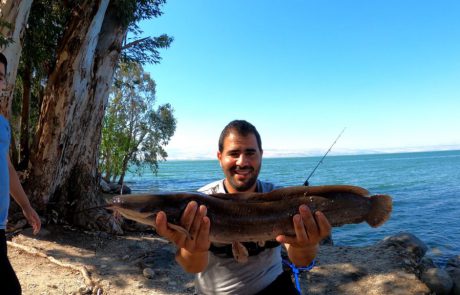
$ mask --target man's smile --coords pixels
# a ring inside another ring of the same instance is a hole
[[[248,175],[252,173],[254,169],[250,167],[237,167],[233,169],[232,168],[233,173],[239,175],[244,176]]]

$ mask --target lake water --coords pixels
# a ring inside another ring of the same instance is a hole
[[[455,255],[460,255],[460,151],[444,151],[440,152],[427,152],[369,155],[343,156],[328,156],[310,179],[310,185],[339,184],[347,184],[361,186],[367,189],[373,194],[390,194],[393,198],[393,210],[391,219],[379,228],[371,228],[365,224],[349,225],[333,229],[333,237],[336,245],[364,246],[369,245],[386,237],[404,231],[411,232],[427,244],[430,249],[427,255],[434,259],[438,265],[443,266],[447,259]],[[156,176],[146,169],[142,176],[127,174],[126,183],[135,192],[180,191],[193,191],[213,181],[224,177],[217,160],[195,160],[193,161],[168,161],[161,164],[159,172]],[[283,186],[301,185],[322,157],[304,157],[302,158],[265,158],[259,179]]]

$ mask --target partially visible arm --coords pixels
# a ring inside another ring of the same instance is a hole
[[[283,243],[287,250],[290,261],[298,267],[303,267],[309,265],[316,256],[319,242],[330,234],[331,227],[326,217],[321,212],[317,211],[313,217],[307,205],[302,205],[299,209],[299,214],[296,214],[293,218],[293,222],[296,235],[295,237],[289,237],[281,235],[276,238],[278,242]]]
[[[29,223],[32,225],[34,234],[38,233],[41,227],[41,221],[36,211],[32,208],[30,203],[23,189],[15,169],[10,160],[8,155],[8,162],[10,185],[10,192],[12,196],[22,209],[24,215]]]

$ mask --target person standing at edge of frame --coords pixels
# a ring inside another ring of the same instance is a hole
[[[5,232],[10,199],[10,193],[14,199],[21,207],[24,215],[33,228],[33,233],[36,234],[40,231],[41,223],[39,216],[32,207],[22,187],[15,169],[10,160],[9,155],[9,148],[11,136],[10,124],[4,116],[0,113],[0,280],[2,281],[1,288],[1,294],[16,295],[22,293],[21,286],[17,277],[11,265],[7,255],[7,245]],[[0,52],[0,92],[3,92],[6,87],[7,58]]]

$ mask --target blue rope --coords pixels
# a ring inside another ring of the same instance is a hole
[[[314,268],[314,267],[316,263],[315,258],[308,266],[304,267],[297,267],[292,263],[291,263],[287,260],[283,259],[283,263],[291,268],[292,272],[293,272],[295,281],[296,287],[300,294],[301,294],[301,291],[299,279],[298,274],[299,276],[300,271],[309,271]]]

